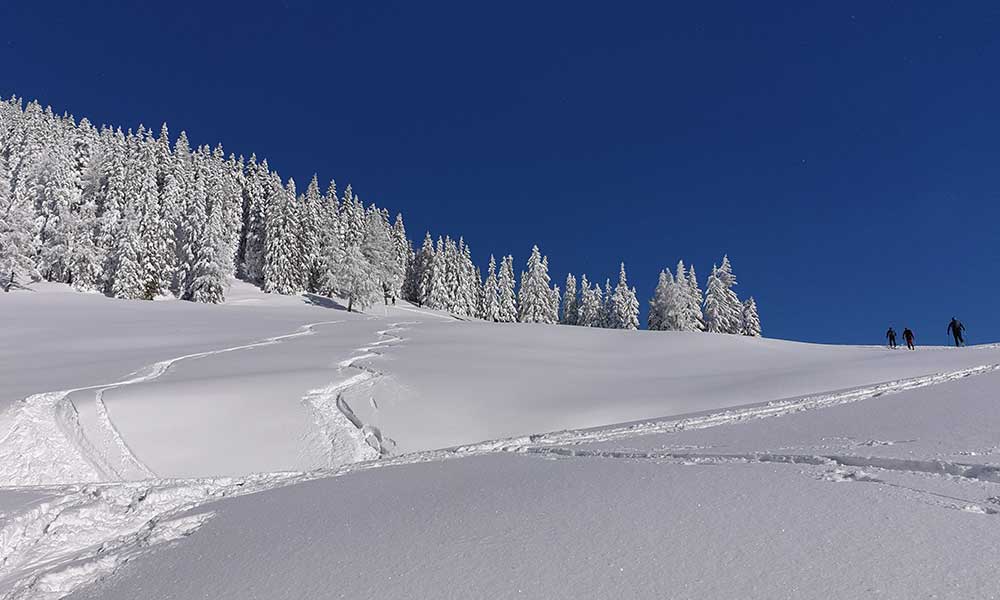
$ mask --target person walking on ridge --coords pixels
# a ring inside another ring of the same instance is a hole
[[[915,349],[914,342],[914,335],[912,331],[908,328],[904,328],[903,337],[907,345],[908,349],[913,350]]]
[[[896,349],[897,345],[896,340],[896,333],[894,328],[890,327],[886,333],[886,336],[888,340],[888,345],[890,349]]]
[[[965,329],[964,325],[953,316],[948,326],[948,332],[953,335],[956,347],[960,347],[965,345],[964,337],[962,333]]]

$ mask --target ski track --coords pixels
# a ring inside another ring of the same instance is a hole
[[[157,378],[179,361],[277,343],[284,339],[311,334],[313,327],[335,321],[306,325],[298,332],[230,348],[187,355],[152,365],[146,373],[115,383],[33,395],[9,412],[10,425],[0,444],[0,480],[7,482],[7,490],[25,489],[49,494],[18,514],[6,515],[0,524],[0,592],[2,600],[57,599],[96,582],[155,545],[172,542],[195,532],[213,513],[196,509],[217,499],[253,493],[320,478],[333,477],[375,468],[505,452],[544,457],[587,457],[670,461],[687,464],[764,462],[881,469],[958,477],[1000,484],[1000,466],[840,455],[746,454],[709,454],[596,450],[576,447],[584,444],[733,424],[851,403],[1000,370],[1000,364],[894,381],[840,392],[805,397],[687,417],[580,430],[561,431],[388,457],[377,428],[361,423],[343,398],[346,392],[371,385],[385,374],[360,362],[381,356],[381,348],[405,341],[397,335],[410,323],[395,323],[377,333],[380,339],[356,350],[357,354],[337,364],[338,371],[359,371],[342,381],[307,393],[302,400],[313,410],[317,424],[330,444],[331,468],[305,473],[284,472],[232,477],[104,482],[99,480],[151,472],[131,453],[107,413],[102,394],[106,390]],[[100,428],[119,453],[117,468],[83,436],[69,393],[95,389]],[[947,507],[986,514],[998,514],[995,508],[930,492],[926,493],[960,502]],[[842,473],[842,480],[870,481],[907,489],[858,473]],[[348,457],[355,462],[334,464]],[[70,483],[92,480],[98,483]]]
[[[8,490],[28,490],[51,494],[16,515],[5,515],[0,524],[0,592],[2,600],[60,599],[80,587],[97,582],[152,546],[188,536],[213,516],[211,512],[184,514],[204,504],[225,497],[248,494],[308,480],[349,472],[354,469],[319,470],[311,473],[280,472],[234,477],[187,479],[158,479],[133,455],[110,418],[103,403],[103,391],[157,378],[179,361],[273,344],[292,337],[311,334],[315,326],[339,321],[308,324],[298,332],[240,346],[187,355],[154,364],[146,373],[120,382],[30,396],[19,408],[13,424],[31,423],[32,418],[52,428],[11,430],[0,444],[8,452],[7,442],[33,435],[45,435],[42,453],[31,455],[16,473],[22,476],[2,488]],[[330,448],[330,467],[336,467],[347,462],[372,465],[383,453],[379,429],[361,423],[343,398],[344,392],[370,383],[385,375],[357,362],[383,355],[379,348],[403,341],[391,333],[406,330],[395,322],[389,328],[377,332],[379,339],[355,351],[359,354],[338,363],[338,371],[353,369],[359,372],[328,387],[308,392],[302,400],[314,410],[317,422]],[[82,432],[70,393],[95,389],[100,431],[120,453],[117,469],[106,449],[97,449]],[[35,476],[23,476],[43,456],[57,456],[53,469]],[[144,481],[113,481],[128,473],[149,473]],[[81,475],[95,479],[93,483],[78,479]],[[62,466],[61,459],[73,461]]]
[[[108,417],[102,395],[106,390],[153,380],[161,376],[178,362],[231,352],[277,344],[284,340],[312,334],[315,326],[338,323],[342,321],[325,321],[302,326],[299,331],[247,344],[220,349],[189,354],[155,363],[120,381],[32,395],[13,406],[0,417],[0,430],[6,429],[7,433],[0,440],[0,485],[14,486],[103,481],[115,478],[118,471],[82,432],[76,408],[68,397],[75,392],[97,390],[98,415],[103,428],[107,430],[126,463],[137,465],[140,472],[151,472],[129,450]]]
[[[363,423],[349,406],[344,396],[347,391],[373,384],[386,374],[367,365],[361,364],[364,360],[382,357],[381,347],[401,343],[404,339],[392,334],[407,330],[402,326],[417,322],[395,322],[389,328],[375,332],[379,339],[355,350],[358,354],[339,362],[338,371],[353,369],[359,372],[342,381],[323,388],[311,390],[302,400],[313,409],[317,424],[331,442],[332,452],[328,465],[333,466],[388,456],[388,451],[383,442],[382,433],[377,427]],[[345,445],[337,433],[349,432],[351,444]],[[351,447],[355,449],[353,456],[349,455]]]

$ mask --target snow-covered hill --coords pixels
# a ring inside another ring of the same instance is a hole
[[[273,297],[236,285],[223,306],[119,301],[41,286],[35,291],[0,295],[0,326],[16,344],[0,346],[0,592],[11,598],[313,598],[340,597],[714,598],[993,597],[1000,592],[992,575],[1000,492],[997,436],[1000,347],[921,348],[916,351],[814,345],[719,335],[624,331],[470,322],[403,304],[349,314],[328,298]]]

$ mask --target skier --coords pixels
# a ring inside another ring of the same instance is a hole
[[[964,346],[965,342],[962,333],[965,329],[964,325],[954,317],[953,317],[948,327],[948,332],[953,335],[956,347]]]
[[[903,337],[907,345],[908,349],[913,350],[915,349],[913,341],[914,339],[914,335],[912,331],[908,328],[904,328]]]
[[[896,339],[896,333],[894,328],[890,327],[886,333],[886,336],[888,340],[889,348],[894,350],[897,346]]]

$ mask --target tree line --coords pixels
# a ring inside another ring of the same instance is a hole
[[[14,97],[0,103],[0,283],[8,290],[20,280],[51,280],[125,299],[152,299],[166,295],[197,302],[222,303],[231,277],[258,284],[265,292],[283,294],[308,292],[342,297],[351,311],[398,298],[453,314],[499,322],[557,323],[594,327],[638,329],[640,304],[621,264],[617,285],[594,283],[568,275],[563,291],[550,280],[547,257],[534,247],[518,280],[512,256],[491,257],[484,281],[465,240],[427,235],[415,251],[400,214],[391,221],[389,212],[373,204],[365,205],[349,184],[339,194],[334,180],[322,191],[315,175],[301,194],[292,178],[285,180],[262,159],[225,154],[221,145],[192,147],[183,130],[172,142],[165,123],[157,133],[142,126],[135,131],[102,126]],[[663,271],[650,305],[648,329],[700,331],[761,335],[754,299],[741,303],[732,288],[737,284],[727,256],[712,272],[703,298],[693,267]]]

